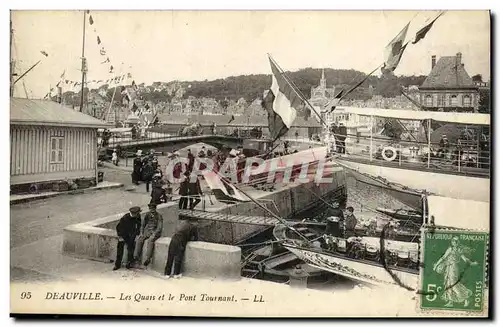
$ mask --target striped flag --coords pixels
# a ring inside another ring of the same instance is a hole
[[[201,172],[207,184],[212,191],[215,197],[219,202],[226,203],[242,202],[246,202],[250,201],[234,187],[234,186],[227,182],[223,182],[219,176],[214,172],[205,170]]]
[[[291,127],[294,121],[298,115],[308,119],[311,111],[305,108],[305,103],[296,90],[292,87],[283,74],[273,61],[271,57],[269,57],[270,64],[272,72],[272,83],[271,88],[265,96],[262,102],[262,106],[268,111],[268,124],[271,136],[275,140],[286,133]]]
[[[407,45],[408,44],[403,44],[406,38],[407,33],[408,29],[410,23],[408,23],[390,43],[386,46],[385,51],[385,58],[384,65],[382,68],[382,73],[386,73],[393,72],[397,67],[401,59],[403,53]]]

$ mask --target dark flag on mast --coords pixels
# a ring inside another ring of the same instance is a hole
[[[412,43],[412,44],[416,44],[418,42],[422,39],[424,39],[426,35],[430,30],[437,19],[444,14],[444,11],[443,11],[435,18],[428,24],[422,28],[418,31],[417,32],[414,40]]]
[[[89,21],[90,25],[93,25],[94,21],[91,15],[89,17]]]
[[[310,110],[306,110],[304,101],[290,84],[284,75],[270,57],[269,59],[272,72],[272,83],[271,88],[264,97],[262,104],[263,108],[268,112],[268,124],[271,137],[275,140],[288,132],[297,116],[302,115],[306,120],[310,115]]]
[[[333,112],[343,96],[344,92],[343,88],[332,100],[326,107],[330,107],[330,113]]]

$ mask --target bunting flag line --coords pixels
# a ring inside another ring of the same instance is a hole
[[[428,24],[422,28],[418,31],[417,32],[414,41],[411,43],[414,44],[425,38],[426,35],[430,30],[437,19],[445,13],[444,11],[443,11],[439,13],[437,17],[436,17]]]
[[[100,45],[101,43],[100,37],[98,35],[97,37],[97,44]]]
[[[290,129],[298,114],[301,113],[305,116],[309,115],[304,111],[305,104],[297,92],[286,79],[276,65],[271,57],[269,55],[269,60],[272,72],[272,82],[271,89],[267,92],[261,105],[268,111],[268,120],[269,130],[273,139],[275,140],[286,133]]]
[[[42,55],[45,55],[43,56],[48,57],[49,56],[47,52],[43,51],[40,51]]]
[[[106,55],[106,52],[103,46],[100,50],[100,54],[104,56]]]
[[[89,17],[89,24],[92,25],[94,24],[94,21],[91,15]]]
[[[101,62],[101,64],[110,63],[110,60],[108,56],[105,61]]]
[[[385,48],[385,59],[384,64],[382,68],[382,73],[385,74],[394,71],[397,67],[400,61],[407,44],[403,45],[404,41],[406,37],[410,22],[408,23]]]
[[[109,73],[113,73],[113,70],[114,68],[111,64]]]

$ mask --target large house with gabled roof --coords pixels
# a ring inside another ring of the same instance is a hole
[[[420,98],[420,102],[423,110],[437,111],[478,112],[479,100],[479,92],[477,87],[467,72],[462,61],[462,53],[458,52],[455,56],[447,56],[441,57],[436,63],[436,56],[432,56],[431,61],[431,72],[419,88]]]

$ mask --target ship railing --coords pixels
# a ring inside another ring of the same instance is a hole
[[[479,142],[475,140],[459,140],[455,143],[450,142],[445,146],[437,142],[423,142],[404,140],[396,140],[386,137],[355,134],[335,134],[331,133],[329,143],[331,152],[339,153],[348,158],[357,159],[383,165],[394,166],[404,166],[409,168],[437,170],[474,175],[489,175],[490,165],[490,150],[489,143],[485,145],[485,141]],[[345,137],[345,155],[342,150],[342,145],[340,140]]]

